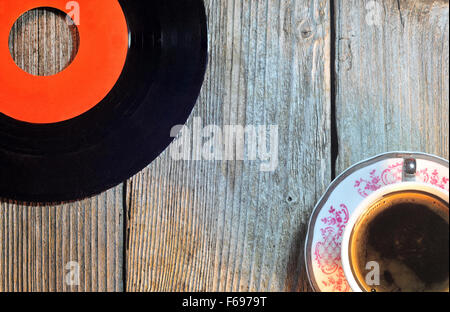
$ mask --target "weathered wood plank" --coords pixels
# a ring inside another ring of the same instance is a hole
[[[414,150],[436,154],[448,159],[449,153],[449,6],[448,0],[418,0],[414,1],[380,0],[375,1],[342,0],[336,1],[337,45],[336,49],[337,89],[336,105],[339,146],[338,170],[341,171],[353,163],[373,155],[388,151],[399,150]]]
[[[97,197],[78,202],[49,206],[0,201],[0,291],[123,291],[123,276],[122,272],[123,258],[123,203],[122,185]],[[47,75],[56,73],[65,67],[73,56],[74,46],[73,33],[67,29],[63,18],[44,10],[40,9],[23,17],[12,31],[10,45],[17,64],[34,75]],[[79,264],[79,285],[67,285],[66,280],[72,270],[67,266],[71,261]]]
[[[104,291],[121,291],[123,287],[122,273],[123,241],[122,231],[123,227],[122,204],[122,191],[120,187],[94,198],[74,203],[51,206],[23,204],[8,202],[0,202],[0,291]],[[79,269],[79,285],[71,285],[65,282],[70,274]],[[67,265],[72,262],[78,263],[79,267]]]
[[[274,172],[260,172],[260,161],[208,161],[204,160],[175,161],[168,150],[153,164],[129,181],[127,189],[128,222],[127,257],[127,291],[303,291],[309,289],[303,262],[303,246],[309,213],[331,179],[330,124],[330,28],[329,1],[277,0],[226,1],[206,0],[206,5],[209,24],[209,46],[210,60],[206,80],[196,108],[187,125],[191,130],[195,122],[194,117],[200,117],[204,125],[218,125],[220,130],[225,125],[279,125],[279,166]],[[200,158],[201,150],[194,148],[193,154]]]

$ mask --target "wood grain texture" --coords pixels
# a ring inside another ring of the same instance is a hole
[[[237,0],[231,1],[205,0],[209,24],[209,50],[210,60],[205,83],[195,110],[187,124],[192,130],[194,117],[201,117],[204,125],[279,125],[279,164],[276,172],[260,172],[260,161],[174,161],[167,150],[149,167],[129,181],[127,189],[128,222],[126,290],[131,291],[304,291],[309,289],[303,261],[303,248],[309,213],[331,179],[330,127],[330,22],[329,1],[280,0]],[[194,155],[200,155],[201,151],[194,149]]]
[[[339,155],[337,168],[340,172],[353,163],[383,152],[400,150],[417,151],[432,153],[448,159],[449,155],[449,7],[449,1],[417,0],[413,1],[375,0],[380,10],[378,24],[373,2],[356,0],[350,1],[335,1],[336,21],[336,53],[337,85],[336,108],[339,143]]]
[[[0,291],[123,291],[123,187],[120,186],[97,197],[78,202],[58,205],[31,205],[20,203],[0,201]],[[56,73],[65,67],[73,57],[75,43],[72,30],[68,29],[64,19],[42,9],[26,14],[12,30],[10,48],[18,65],[34,75],[48,75]],[[79,266],[79,285],[67,285],[66,278],[72,270],[66,266],[70,262],[77,262]]]
[[[79,36],[78,31],[75,25],[67,25],[66,14],[58,10],[46,8],[48,9],[37,9],[27,12],[18,19],[11,31],[9,39],[9,44],[11,53],[17,65],[27,72],[37,76],[46,76],[53,75],[63,70],[70,64],[77,54],[79,42]]]

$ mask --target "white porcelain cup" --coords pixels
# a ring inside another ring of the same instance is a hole
[[[358,280],[354,271],[355,271],[352,267],[350,254],[352,241],[352,234],[355,226],[361,218],[364,218],[370,208],[381,199],[395,193],[407,191],[419,191],[439,198],[443,201],[447,203],[447,208],[449,201],[449,192],[431,185],[417,182],[401,182],[401,183],[390,185],[392,186],[387,186],[373,193],[362,202],[351,215],[343,236],[341,255],[342,263],[345,275],[350,286],[354,292],[366,292],[365,288],[362,286],[362,282]],[[384,239],[381,236],[380,239]]]

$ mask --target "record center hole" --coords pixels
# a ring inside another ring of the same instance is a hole
[[[75,58],[79,48],[80,41],[78,29],[71,18],[64,12],[54,8],[44,7],[29,10],[18,18],[10,31],[9,40],[9,49],[14,62],[23,70],[35,76],[49,76],[54,75],[62,71],[70,65]]]

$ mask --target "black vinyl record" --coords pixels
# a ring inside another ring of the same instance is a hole
[[[202,0],[155,0],[151,1],[119,0],[127,22],[129,34],[129,46],[124,68],[116,84],[104,99],[84,114],[66,121],[49,124],[36,124],[19,121],[0,113],[0,198],[31,202],[57,202],[81,199],[100,193],[123,182],[144,168],[166,149],[172,140],[170,133],[173,126],[185,123],[195,104],[204,78],[207,60],[207,35],[205,9]]]

